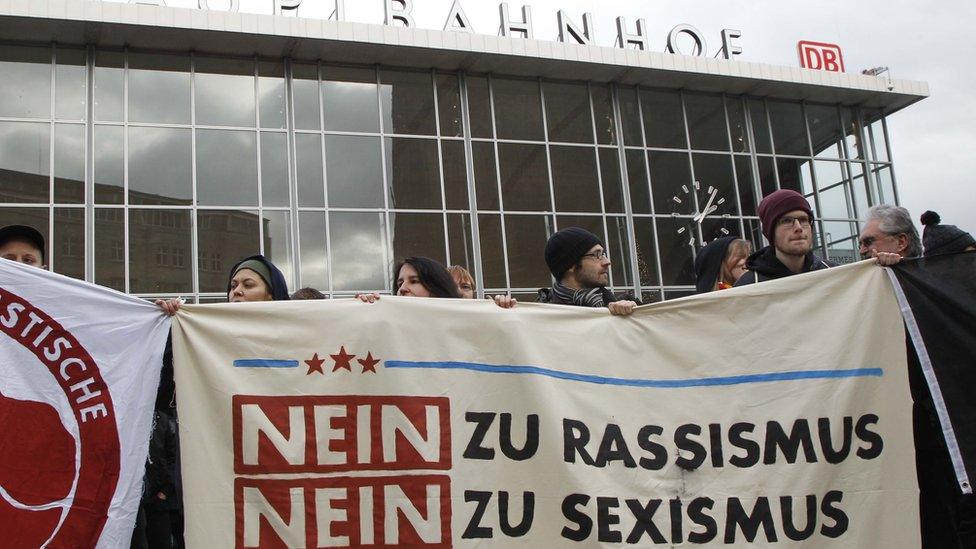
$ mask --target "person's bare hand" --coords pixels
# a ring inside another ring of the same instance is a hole
[[[612,315],[625,316],[632,314],[637,306],[636,302],[627,300],[623,300],[610,303],[607,307]]]
[[[507,309],[515,308],[517,305],[517,299],[513,297],[504,295],[497,295],[489,298],[493,300],[496,305],[502,308]]]
[[[900,255],[896,253],[884,252],[878,252],[872,248],[872,255],[874,256],[876,263],[880,266],[890,266],[899,263],[902,259]]]
[[[185,301],[181,298],[172,298],[170,299],[158,299],[154,301],[155,305],[159,306],[167,316],[171,316],[175,315]]]
[[[373,303],[380,299],[380,295],[376,293],[368,293],[364,294],[357,294],[355,298],[365,303]]]

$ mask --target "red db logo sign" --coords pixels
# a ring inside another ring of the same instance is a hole
[[[844,64],[840,47],[836,44],[808,41],[801,41],[797,43],[801,67],[816,70],[821,70],[833,72],[845,72]]]

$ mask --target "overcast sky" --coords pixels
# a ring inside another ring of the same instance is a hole
[[[976,169],[976,155],[971,150],[976,141],[976,110],[970,106],[969,95],[976,85],[973,57],[967,35],[976,16],[976,2],[959,0],[924,2],[902,0],[812,1],[730,0],[655,1],[651,0],[532,0],[524,3],[531,6],[536,40],[557,40],[556,11],[562,8],[579,25],[584,12],[593,13],[597,45],[612,46],[616,35],[615,17],[625,16],[631,26],[637,18],[645,18],[653,50],[663,51],[669,29],[684,22],[703,31],[712,56],[720,45],[720,32],[724,27],[741,30],[742,60],[797,67],[796,42],[805,39],[840,44],[848,73],[876,66],[889,66],[892,77],[928,82],[932,96],[888,118],[896,177],[903,205],[910,209],[916,221],[923,210],[934,209],[941,214],[944,222],[959,225],[970,231],[976,230],[976,186],[972,183]],[[498,2],[491,0],[460,0],[477,33],[496,35],[498,28]],[[418,27],[441,30],[454,0],[414,0],[414,14]],[[346,20],[381,24],[383,17],[383,0],[346,0]],[[334,8],[334,0],[304,0],[298,12],[303,17],[327,18]],[[271,13],[272,0],[240,0],[242,12]],[[195,7],[198,0],[168,0],[170,6]],[[521,1],[509,2],[513,19],[520,19]],[[208,0],[212,9],[226,8],[230,0]]]

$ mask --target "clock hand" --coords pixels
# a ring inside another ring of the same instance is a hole
[[[708,201],[705,206],[702,210],[702,212],[695,216],[694,221],[700,223],[704,218],[706,216],[714,210],[710,210],[712,207],[712,203],[717,195],[718,189],[713,189]]]

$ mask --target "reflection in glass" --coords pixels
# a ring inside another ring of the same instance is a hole
[[[492,82],[497,134],[500,139],[543,140],[541,101],[539,85],[536,81],[493,78]]]
[[[626,218],[615,216],[606,218],[607,234],[607,247],[612,262],[611,268],[612,285],[618,288],[633,286],[630,241],[627,232]]]
[[[94,212],[94,283],[121,291],[125,292],[125,265],[124,222],[125,210],[118,208],[114,209],[96,208]]]
[[[262,203],[264,207],[286,206],[290,205],[288,183],[287,148],[286,133],[262,132],[260,136],[261,158],[261,175]]]
[[[793,155],[810,156],[807,140],[806,129],[804,123],[802,108],[799,103],[779,101],[768,101],[768,104],[776,155]]]
[[[788,159],[780,158],[776,161],[779,178],[780,188],[787,189],[791,189],[805,195],[810,194],[813,190],[809,173],[809,161],[797,159]]]
[[[653,197],[656,211],[660,216],[673,213],[688,214],[697,213],[693,191],[688,155],[684,153],[650,151],[648,156]]]
[[[638,101],[638,93],[635,88],[623,87],[618,87],[621,113],[621,119],[625,145],[630,146],[643,146],[643,141],[641,126],[640,107]]]
[[[755,190],[756,186],[754,181],[751,163],[749,158],[744,156],[735,156],[734,159],[741,210],[742,215],[748,216],[752,216],[756,215],[757,202],[755,195]]]
[[[519,210],[528,211],[549,211],[551,207],[545,146],[539,145],[499,143],[498,148],[503,204],[507,211]]]
[[[557,142],[593,143],[593,130],[587,86],[585,84],[544,82],[542,86],[546,105],[546,117],[549,141]]]
[[[485,288],[507,288],[506,269],[502,233],[501,216],[497,214],[478,214],[479,237]]]
[[[56,119],[83,120],[87,118],[86,59],[86,50],[58,48],[56,52],[56,84],[55,105]]]
[[[0,122],[0,202],[47,202],[51,199],[49,193],[50,153],[50,125],[46,123]]]
[[[619,157],[617,149],[606,149],[602,148],[598,150],[605,211],[609,213],[620,213],[624,212],[622,193],[622,185],[620,177]]]
[[[377,94],[376,73],[374,69],[323,66],[322,99],[325,115],[325,126],[326,130],[343,131],[378,132],[379,128],[378,98]]]
[[[729,141],[722,96],[709,94],[685,93],[684,98],[692,149],[729,151]]]
[[[95,54],[94,83],[94,119],[104,121],[123,121],[124,69],[124,55],[120,52],[104,51],[98,50]]]
[[[578,227],[583,228],[596,235],[601,241],[605,241],[604,235],[603,218],[600,216],[584,215],[557,215],[556,219],[557,225],[556,229],[561,230],[570,227]]]
[[[94,129],[94,199],[96,204],[122,204],[124,200],[123,191],[123,128],[119,126],[112,126],[96,125]]]
[[[329,286],[329,279],[326,213],[321,211],[303,211],[299,214],[299,235],[300,249],[301,281],[302,287],[311,287],[321,290],[327,290]],[[341,261],[355,264],[358,260],[358,255],[337,257]]]
[[[612,105],[612,94],[609,86],[598,84],[591,84],[590,89],[591,90],[597,143],[602,144],[617,144],[616,127]]]
[[[652,214],[650,193],[648,183],[644,152],[640,150],[627,150],[625,154],[631,203],[633,212],[639,214]]]
[[[814,155],[820,158],[842,158],[841,143],[843,131],[836,106],[807,104],[805,108]]]
[[[556,211],[577,212],[601,212],[599,183],[594,149],[589,147],[551,146],[550,151],[556,207]]]
[[[263,242],[262,253],[267,257],[282,271],[290,290],[295,289],[293,268],[290,212],[284,211],[264,210],[262,214],[263,232]]]
[[[644,122],[646,145],[650,147],[685,148],[687,145],[685,135],[685,129],[681,103],[681,97],[678,91],[640,89],[640,99]]]
[[[693,155],[693,166],[696,180],[700,183],[697,195],[697,207],[696,211],[712,218],[731,215],[738,215],[736,203],[735,183],[733,179],[731,157],[727,155],[706,154],[697,153]],[[709,211],[705,211],[707,206]]]
[[[733,152],[749,152],[749,142],[743,101],[741,97],[727,97],[725,102],[728,115],[729,128],[731,132],[731,143]]]
[[[80,124],[55,124],[54,160],[54,203],[62,203],[83,204],[85,200],[85,126]]]
[[[298,199],[298,205],[309,207],[323,207],[325,203],[325,192],[323,184],[321,136],[317,134],[295,134]]]
[[[488,81],[486,77],[466,75],[465,80],[468,101],[469,117],[473,137],[491,138],[493,134],[492,129],[491,108]]]
[[[196,119],[196,124],[225,126],[248,127],[255,127],[255,100],[254,61],[230,58],[196,57],[194,61],[194,84]]]
[[[133,204],[182,204],[189,205],[191,200],[191,138],[189,129],[138,127],[128,127],[128,152],[129,202]]]
[[[679,233],[677,229],[688,226],[685,220],[677,218],[670,218],[666,219],[658,219],[656,223],[659,241],[661,266],[664,285],[694,285],[693,254],[694,247],[689,245],[686,232]]]
[[[428,257],[446,265],[446,257],[444,239],[444,226],[442,214],[408,213],[390,213],[391,236],[393,243],[393,258],[397,261],[407,257],[422,256]]]
[[[164,54],[152,54],[130,53],[128,57],[128,118],[130,122],[143,122],[185,124],[190,124],[190,57]]]
[[[197,210],[198,258],[199,292],[228,292],[228,270],[241,259],[259,253],[260,249],[259,235],[260,219],[256,211],[242,210]]]
[[[539,261],[540,251],[544,250],[549,236],[553,233],[552,221],[549,216],[529,215],[505,215],[505,227],[511,286],[521,288],[536,288],[547,287],[551,285],[551,276],[544,261]]]
[[[320,130],[320,114],[318,76],[318,69],[316,64],[296,63],[292,65],[292,90],[295,128],[301,130]]]
[[[637,254],[637,268],[641,286],[654,286],[660,284],[657,264],[656,249],[654,238],[654,229],[653,219],[649,217],[634,217],[634,226]]]
[[[258,94],[260,127],[265,128],[285,129],[286,125],[286,111],[284,72],[283,64],[276,62],[258,61]]]
[[[760,182],[761,196],[759,200],[777,190],[776,173],[776,168],[773,158],[769,157],[757,157],[758,171]]]
[[[475,270],[474,253],[471,237],[472,237],[472,230],[470,214],[449,214],[447,216],[448,251],[450,255],[450,264],[455,265],[460,265],[472,273],[473,278],[478,276]]]
[[[335,290],[388,290],[390,286],[390,274],[391,262],[386,253],[387,247],[382,213],[330,212],[331,250],[333,261],[333,282]]]
[[[192,291],[190,220],[190,210],[138,209],[128,209],[129,221],[129,270],[130,282],[129,291],[135,293],[174,294],[186,293]]]
[[[390,183],[391,208],[414,209],[441,209],[442,205],[437,144],[437,140],[404,138],[386,138],[387,171]]]
[[[381,75],[381,86],[380,91],[383,114],[383,127],[385,132],[390,133],[421,135],[432,135],[436,133],[434,109],[433,86],[430,72],[382,70]]]
[[[747,100],[747,104],[750,116],[754,142],[758,153],[772,153],[770,138],[769,128],[765,105],[763,100],[751,98]]]
[[[472,142],[473,162],[477,204],[478,210],[499,210],[498,185],[496,174],[494,147],[491,143],[481,142]]]
[[[466,168],[465,163],[463,141],[441,141],[441,154],[443,162],[443,170],[444,190],[447,209],[469,209]]]
[[[5,117],[38,118],[50,118],[51,71],[52,48],[28,47],[1,45],[0,53],[0,116]]]
[[[329,203],[331,207],[384,207],[384,187],[379,138],[369,137],[326,135],[326,155],[327,163]]]
[[[241,206],[258,206],[256,134],[251,131],[215,130],[197,130],[196,139],[197,154],[196,158],[197,174],[197,202],[203,205]]]
[[[437,88],[438,113],[440,120],[440,128],[441,136],[450,137],[459,137],[463,135],[463,129],[459,82],[457,75],[451,74],[437,74],[435,79]]]

